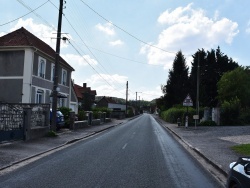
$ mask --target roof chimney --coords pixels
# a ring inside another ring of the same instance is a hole
[[[83,83],[83,88],[86,88],[87,87],[87,83]]]

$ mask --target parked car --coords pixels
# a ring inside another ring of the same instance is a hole
[[[230,169],[227,180],[227,187],[230,188],[250,188],[250,157],[241,157],[236,161],[238,162],[232,162],[229,167],[230,167]]]
[[[64,116],[61,112],[62,111],[57,110],[56,115],[56,124],[57,130],[58,130],[65,125]],[[52,110],[50,110],[50,124],[52,121]]]

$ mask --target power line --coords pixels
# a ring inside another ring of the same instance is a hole
[[[56,29],[51,25],[44,19],[38,14],[34,12],[34,11],[42,6],[48,2],[50,2],[55,8],[59,10],[50,0],[47,1],[43,4],[37,8],[33,10],[21,0],[17,0],[18,2],[28,9],[32,11],[29,13],[34,13],[37,17],[44,21],[48,26],[54,29]],[[82,56],[84,59],[92,68],[103,80],[115,90],[119,92],[119,91],[114,88],[98,71],[93,67],[90,64],[84,57],[85,56]],[[78,33],[69,21],[64,14],[63,15],[66,19],[74,31],[75,31],[82,41],[83,41]],[[78,52],[79,55],[80,53],[73,44],[69,42],[74,49]],[[93,56],[95,55],[91,52],[91,50],[89,49]],[[86,43],[85,46],[87,47]],[[102,65],[101,66],[105,69]],[[112,76],[111,78],[113,79]],[[108,74],[109,76],[109,73]]]
[[[31,13],[32,13],[38,9],[43,6],[47,3],[49,2],[49,0],[47,1],[36,8],[32,10],[33,9],[28,9],[31,11],[15,19],[0,25],[1,26],[3,26],[13,22],[30,14]],[[27,8],[25,4],[19,0],[17,0],[17,1]]]
[[[109,74],[108,72],[98,59],[91,50],[88,45],[84,42],[82,38],[71,23],[68,18],[64,15],[63,15],[70,26],[75,32],[80,39],[84,45],[89,51],[92,55],[99,63],[103,69],[107,74],[110,78],[112,80],[116,82],[116,80],[112,79],[114,78],[110,76],[110,72]],[[52,5],[56,8],[58,9],[54,3],[49,0]]]
[[[88,46],[88,47],[100,52],[114,57],[129,61],[142,64],[147,65],[151,65],[156,66],[163,67],[165,66],[152,64],[145,63],[138,61],[133,60],[125,57],[120,56],[107,52],[104,51],[90,46]]]
[[[80,56],[84,57],[83,58],[88,64],[101,78],[110,86],[115,90],[120,93],[122,94],[124,94],[114,88],[100,73],[92,66],[84,56],[82,56],[78,49],[69,41],[70,44]]]
[[[84,4],[91,10],[100,17],[107,22],[111,24],[122,31],[138,41],[141,42],[146,45],[157,49],[163,51],[167,53],[176,54],[176,52],[174,52],[168,51],[154,45],[150,44],[146,42],[141,39],[140,39],[127,31],[119,26],[110,21],[96,11],[92,8],[86,3],[82,0],[80,1]]]

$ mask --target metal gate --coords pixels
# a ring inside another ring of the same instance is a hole
[[[0,103],[0,142],[10,140],[17,140],[24,139],[24,112],[22,106],[17,104],[14,104]]]

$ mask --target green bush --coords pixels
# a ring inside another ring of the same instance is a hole
[[[203,121],[198,124],[201,126],[216,126],[217,125],[216,122],[212,121],[213,120],[209,120],[207,121]]]
[[[161,113],[161,118],[166,121],[170,123],[177,123],[177,119],[180,118],[181,120],[181,124],[184,125],[185,121],[185,117],[187,114],[187,108],[185,107],[181,107],[177,106],[179,107],[174,107],[162,112]],[[189,121],[188,119],[189,125],[190,125],[194,124],[193,119],[193,115],[197,114],[196,113],[195,109],[194,109],[190,107],[188,109],[188,113]]]
[[[242,108],[240,111],[240,117],[239,118],[241,123],[244,124],[250,124],[250,108]]]
[[[133,117],[134,115],[134,113],[132,109],[133,108],[129,108],[127,114],[128,112],[128,117]]]
[[[69,126],[69,123],[70,119],[69,121],[71,109],[66,107],[60,107],[59,109],[64,116],[65,125],[66,127]]]
[[[51,131],[50,131],[47,133],[47,137],[56,137],[59,136],[55,133],[57,132]]]
[[[92,111],[93,113],[93,119],[98,119],[99,117],[99,111]]]
[[[99,107],[97,108],[98,107],[92,109],[93,114],[93,118],[97,119],[98,117],[98,112],[106,112],[106,117],[110,117],[111,111],[111,110],[105,107]]]
[[[222,108],[221,113],[221,124],[224,125],[235,125],[240,124],[242,123],[240,119],[240,101],[237,97],[233,99],[232,99],[229,101],[224,101],[221,108]]]
[[[78,121],[82,121],[86,119],[86,115],[85,111],[81,110],[78,112]]]

